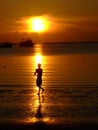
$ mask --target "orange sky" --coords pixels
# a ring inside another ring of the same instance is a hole
[[[0,42],[3,41],[9,40],[10,41],[17,42],[25,38],[32,38],[32,40],[39,42],[39,41],[44,42],[48,41],[52,42],[69,41],[98,41],[98,0],[52,0],[54,1],[46,0],[48,1],[42,0],[35,0],[37,1],[29,0],[0,0]],[[46,32],[38,34],[39,33],[25,31],[28,28],[26,24],[22,21],[33,17],[46,17],[48,22],[52,24],[48,24],[50,26]]]

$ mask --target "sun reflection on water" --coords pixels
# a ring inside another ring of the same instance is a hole
[[[36,57],[36,65],[40,63],[41,65],[42,63],[42,55],[40,54],[36,54],[35,59]]]
[[[40,45],[36,45],[35,50],[35,65],[36,67],[38,63],[42,64],[43,62],[42,50],[42,46]]]
[[[33,114],[32,118],[31,116],[25,119],[24,122],[27,123],[34,123],[42,121],[43,122],[50,122],[50,118],[48,117],[43,116],[45,115],[45,111],[44,98],[44,94],[36,95],[38,94],[33,94],[33,99],[31,105],[31,110]]]
[[[31,88],[35,91],[33,91],[31,99],[29,103],[30,105],[30,112],[32,116],[30,116],[27,118],[26,118],[24,122],[29,123],[33,123],[41,121],[48,122],[48,120],[51,120],[47,117],[44,117],[45,111],[44,96],[44,92],[42,95],[42,92],[39,96],[38,94],[37,96],[38,88],[36,85],[36,77],[34,76],[35,83],[33,88]],[[32,67],[32,71],[36,71],[35,70],[37,66],[39,62],[40,63],[44,73],[45,69],[45,65],[46,63],[45,56],[42,55],[42,46],[40,45],[36,45],[34,49],[35,49],[35,54],[36,55],[32,56],[32,64],[33,62]],[[43,73],[43,78],[45,81],[45,77]],[[44,85],[44,84],[45,83],[41,84]],[[44,88],[45,90],[45,85]]]

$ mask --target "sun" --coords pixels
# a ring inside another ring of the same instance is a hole
[[[23,16],[20,20],[16,21],[17,25],[16,28],[17,28],[17,32],[31,34],[35,33],[34,34],[38,33],[37,34],[39,33],[42,34],[40,33],[44,34],[42,33],[46,34],[53,33],[58,31],[62,31],[61,30],[63,26],[62,25],[61,26],[62,22],[59,22],[59,18],[56,18],[46,14],[47,15],[36,16],[24,17]],[[16,30],[16,29],[12,31],[15,31],[16,33]]]
[[[50,21],[46,18],[48,17],[42,16],[37,17],[39,16],[35,17],[32,17],[28,19],[27,18],[28,32],[35,32],[40,33],[47,32],[49,30],[50,26]]]
[[[33,20],[32,18],[31,25],[33,27],[31,27],[34,32],[41,32],[45,30],[45,24],[43,19],[39,18],[34,18]]]

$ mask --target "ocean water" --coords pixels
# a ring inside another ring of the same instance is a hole
[[[49,123],[59,123],[63,124],[72,123],[98,123],[98,44],[83,44],[77,45],[74,43],[73,45],[59,44],[37,44],[32,48],[21,48],[17,47],[9,48],[0,48],[0,122],[7,122],[11,121],[15,122],[32,123],[36,122],[41,121]],[[43,82],[42,86],[45,90],[45,92],[40,94],[39,96],[37,95],[36,78],[34,75],[34,72],[37,66],[38,58],[42,64],[43,72]]]

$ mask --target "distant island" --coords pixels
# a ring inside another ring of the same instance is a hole
[[[91,42],[87,41],[88,42],[83,41],[85,42],[46,42],[40,43],[46,46],[48,45],[52,45],[54,47],[57,45],[61,44],[65,46],[64,47],[67,49],[70,49],[72,46],[72,48],[81,47],[86,47],[88,49],[90,47],[97,49],[98,47],[98,41],[89,41]],[[35,43],[29,38],[25,39],[24,39],[17,43],[9,42],[10,41],[0,42],[0,48],[14,48],[18,46],[19,47],[30,47],[28,48],[33,47],[35,47],[33,46],[37,43]]]
[[[92,44],[90,45],[94,44],[98,44],[98,41],[83,41],[77,42],[78,41],[74,42],[45,42],[45,44],[55,44],[53,45],[57,44],[61,44],[72,45],[76,44],[74,45],[88,45]]]
[[[24,40],[19,43],[19,47],[33,47],[34,45],[34,44],[31,39],[28,39]]]
[[[32,42],[32,40],[28,38],[29,39],[24,39],[20,42],[18,44],[19,47],[34,47],[34,42]],[[8,41],[4,42],[0,42],[0,48],[12,48],[15,44],[16,43],[12,43]]]
[[[0,43],[0,48],[10,48],[14,45],[13,44],[7,41],[7,42]]]

